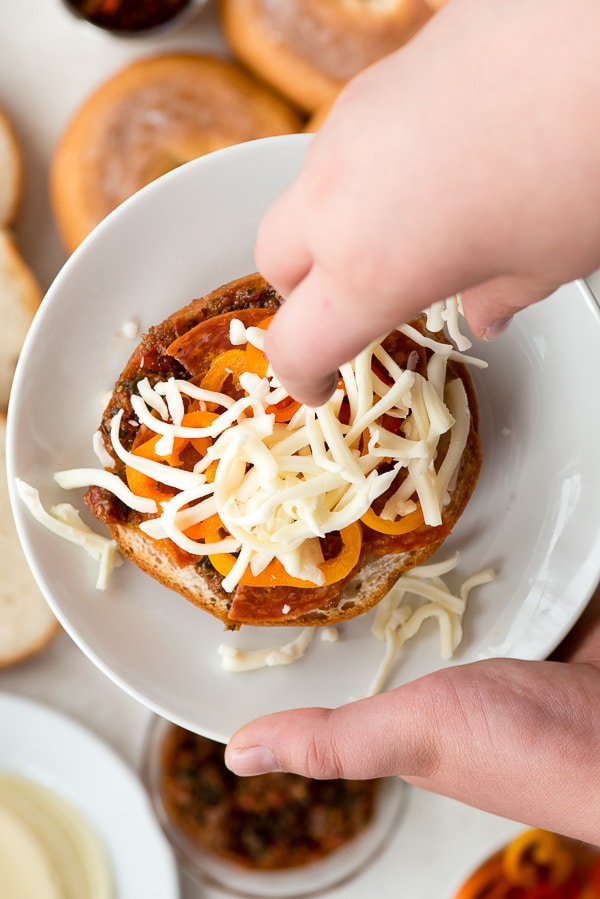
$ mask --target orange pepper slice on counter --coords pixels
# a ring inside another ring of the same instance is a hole
[[[490,859],[474,872],[460,888],[453,899],[506,899],[512,887],[505,879],[502,864],[502,857],[498,854]]]
[[[531,829],[519,835],[501,852],[495,854],[469,877],[455,895],[454,899],[567,899],[599,899],[600,894],[595,885],[592,865],[587,873],[592,881],[582,888],[577,886],[577,880],[574,876],[574,859],[558,835],[539,829]]]
[[[555,834],[539,829],[531,829],[518,836],[509,844],[504,853],[504,873],[511,884],[530,888],[541,881],[540,872],[543,868],[544,879],[554,886],[561,885],[570,875],[572,868],[572,860],[567,851],[562,847],[559,839]]]
[[[414,511],[396,520],[385,519],[375,513],[371,506],[361,518],[362,522],[371,529],[385,534],[394,535],[398,535],[410,532],[424,523],[424,517],[420,504]]]

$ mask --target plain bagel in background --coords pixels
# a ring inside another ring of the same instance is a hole
[[[225,37],[234,54],[252,71],[288,99],[309,114],[328,103],[352,77],[373,63],[404,45],[433,16],[433,7],[443,5],[439,0],[361,0],[220,0],[220,14]]]
[[[70,253],[109,212],[142,187],[181,164],[218,149],[256,139],[301,131],[303,127],[301,116],[289,104],[233,62],[205,54],[181,53],[152,56],[135,61],[99,86],[75,113],[55,147],[50,174],[50,189],[53,212],[65,249]]]

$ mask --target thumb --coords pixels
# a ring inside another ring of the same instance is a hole
[[[365,296],[358,297],[339,287],[323,268],[315,264],[286,297],[286,301],[280,308],[265,335],[265,352],[277,378],[293,398],[311,406],[317,406],[327,401],[335,388],[339,366],[353,358],[373,340],[385,334],[398,324],[398,311],[395,305],[373,302],[373,297]],[[419,305],[416,300],[409,308],[403,307],[406,319],[419,313]]]
[[[319,779],[338,778],[363,779],[397,774],[414,784],[500,815],[593,841],[600,830],[600,808],[592,809],[586,798],[589,782],[597,778],[597,747],[600,736],[600,671],[591,665],[497,659],[443,669],[394,690],[332,710],[304,709],[265,716],[241,728],[232,738],[226,751],[226,764],[238,775],[253,775],[279,769]]]
[[[411,682],[394,690],[332,709],[310,708],[267,715],[241,728],[232,738],[226,750],[226,762],[237,774],[252,775],[272,770],[290,771],[314,778],[367,778],[394,775],[439,783],[450,774],[470,766],[471,748],[478,722],[484,737],[489,737],[485,709],[472,701],[473,693],[480,695],[483,682],[494,678],[493,663],[476,663],[462,668],[448,668]]]

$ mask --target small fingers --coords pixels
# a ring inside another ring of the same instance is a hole
[[[301,222],[303,213],[297,180],[273,202],[264,215],[258,227],[254,250],[254,254],[257,268],[263,276],[282,296],[287,297],[310,270],[312,263],[311,253],[303,237]]]
[[[425,776],[432,774],[436,764],[432,739],[423,728],[416,727],[400,742],[391,723],[393,719],[393,699],[388,694],[352,703],[337,709],[309,708],[264,717],[241,729],[232,739],[226,750],[226,763],[237,774],[245,776],[279,770],[290,771],[317,779],[348,778],[364,779],[401,773]]]
[[[541,278],[527,278],[507,275],[495,278],[464,291],[462,295],[463,308],[469,328],[476,337],[488,340],[494,340],[504,332],[515,314],[528,306],[545,298],[561,285],[557,281]]]
[[[394,303],[376,303],[372,296],[357,297],[346,291],[321,268],[315,265],[288,295],[269,328],[265,342],[265,351],[278,379],[292,397],[311,406],[319,406],[329,398],[336,384],[338,367],[355,356],[372,340],[384,334],[399,323],[401,314]],[[419,311],[417,306],[411,310],[403,310],[414,313]]]

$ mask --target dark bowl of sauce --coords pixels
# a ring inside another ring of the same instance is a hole
[[[182,866],[197,879],[245,897],[303,897],[333,887],[360,872],[382,850],[398,825],[404,797],[404,785],[397,779],[363,781],[351,780],[314,780],[293,774],[279,773],[241,778],[231,773],[224,764],[224,746],[158,718],[152,723],[146,743],[142,774],[156,815]]]
[[[113,35],[125,37],[143,36],[159,32],[183,21],[200,5],[198,0],[63,0],[63,5],[77,18],[97,28]]]

